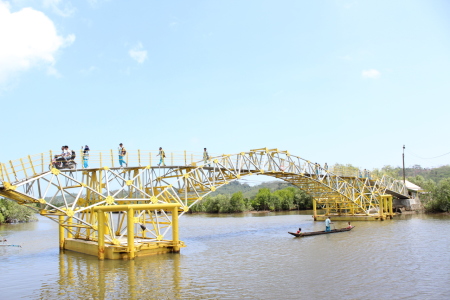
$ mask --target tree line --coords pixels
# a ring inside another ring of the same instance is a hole
[[[450,178],[446,178],[442,179],[437,182],[431,179],[426,179],[420,175],[416,175],[418,176],[408,178],[408,182],[409,181],[421,187],[425,192],[420,195],[421,201],[424,206],[425,210],[429,212],[450,212]]]
[[[260,188],[254,197],[244,197],[244,193],[241,191],[236,192],[231,195],[219,194],[208,196],[203,200],[191,207],[190,212],[225,213],[235,213],[249,211],[272,211],[295,210],[299,210],[312,209],[312,197],[300,189],[293,187],[288,187],[278,190],[272,191],[268,188]]]

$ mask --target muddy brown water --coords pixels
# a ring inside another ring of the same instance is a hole
[[[0,225],[0,233],[12,244],[21,244],[22,248],[0,247],[0,299],[228,299],[450,299],[450,217],[442,215],[408,215],[381,222],[353,222],[355,229],[349,232],[300,238],[295,238],[286,233],[301,227],[305,231],[323,230],[324,222],[313,222],[309,212],[215,215],[187,215],[180,219],[180,238],[189,246],[182,249],[180,254],[169,254],[138,258],[133,261],[98,261],[96,257],[72,252],[59,253],[57,225],[45,218],[39,217],[39,222],[24,224]],[[345,227],[345,222],[335,222],[336,228]]]

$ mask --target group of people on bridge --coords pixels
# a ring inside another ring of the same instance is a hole
[[[61,147],[62,153],[54,156],[52,163],[54,165],[58,164],[59,167],[63,167],[63,163],[70,161],[74,161],[76,155],[76,151],[72,150],[66,145]],[[119,163],[120,167],[129,167],[125,160],[127,152],[126,148],[124,147],[123,143],[119,143],[118,152]],[[83,168],[89,168],[89,153],[90,149],[88,145],[83,146],[81,148],[83,156],[82,155],[83,163]],[[159,151],[157,155],[160,159],[157,165],[160,166],[166,166],[165,161],[166,155],[162,147],[159,147]],[[204,163],[210,167],[210,158],[206,148],[204,148],[203,157]]]

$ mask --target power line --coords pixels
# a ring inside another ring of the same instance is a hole
[[[438,156],[426,158],[419,156],[411,152],[406,150],[406,152],[418,158],[423,159],[433,159],[437,158],[450,154],[450,152],[448,152],[444,154]]]

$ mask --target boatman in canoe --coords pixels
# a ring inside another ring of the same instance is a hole
[[[331,231],[330,224],[333,224],[330,219],[330,217],[326,217],[328,218],[325,220],[326,229],[325,230],[326,232],[330,232]]]

